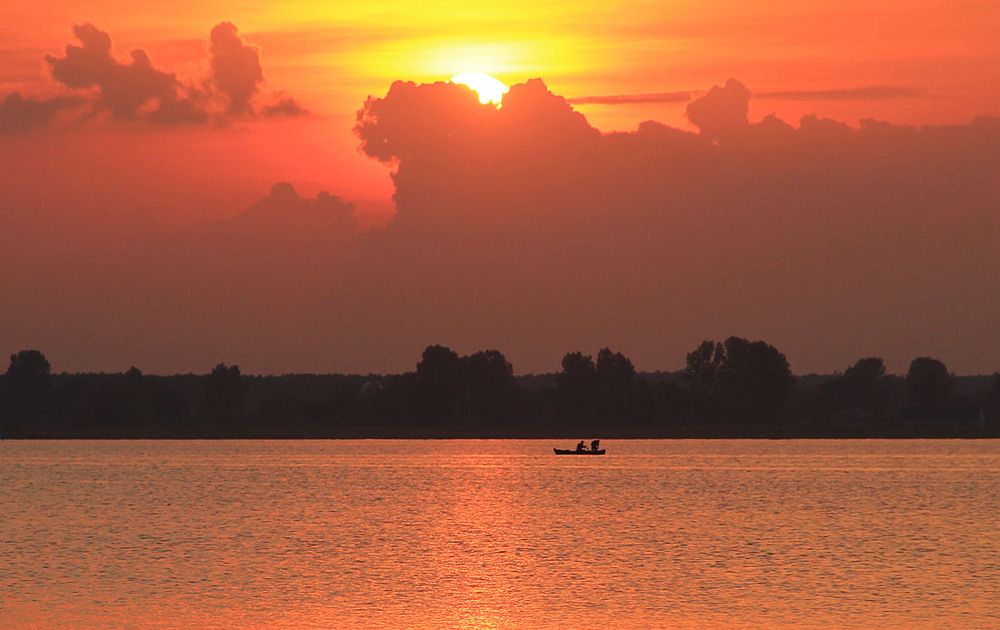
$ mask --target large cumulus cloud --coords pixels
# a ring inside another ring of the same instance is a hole
[[[563,101],[537,81],[512,88],[501,109],[479,108],[456,90],[396,83],[383,99],[370,99],[359,114],[358,135],[367,154],[393,165],[399,218],[390,228],[396,250],[407,251],[413,241],[434,252],[436,267],[475,265],[479,274],[451,276],[470,319],[491,312],[520,313],[527,337],[565,339],[563,346],[582,347],[595,335],[636,352],[643,364],[663,365],[656,355],[682,356],[685,344],[731,331],[775,340],[795,356],[830,369],[866,353],[883,353],[899,366],[920,352],[951,352],[953,361],[983,356],[982,344],[1000,341],[989,321],[1000,316],[1000,282],[991,271],[1000,261],[992,242],[1000,236],[1000,120],[986,115],[966,125],[916,128],[865,119],[858,128],[810,115],[793,126],[771,115],[755,122],[747,119],[751,90],[733,79],[688,104],[688,115],[698,134],[647,122],[631,133],[599,134]]]
[[[28,239],[8,230],[0,258],[65,261],[65,274],[40,274],[5,292],[18,319],[2,329],[47,350],[45,331],[59,328],[42,305],[88,302],[91,316],[76,318],[71,341],[53,338],[52,344],[84,345],[86,339],[107,339],[106,355],[151,371],[205,369],[224,359],[252,371],[403,371],[429,343],[442,343],[463,352],[497,346],[521,372],[557,370],[563,352],[607,345],[623,349],[641,369],[675,369],[701,340],[736,335],[767,340],[785,352],[797,373],[841,370],[861,356],[880,356],[898,373],[916,356],[936,356],[958,372],[992,372],[1000,367],[1000,249],[1000,119],[987,115],[963,125],[915,128],[866,119],[858,128],[815,115],[790,123],[772,116],[750,121],[746,112],[752,90],[735,81],[701,93],[688,110],[694,133],[647,120],[630,133],[601,134],[539,79],[512,86],[500,109],[483,104],[464,86],[399,82],[362,105],[355,127],[363,152],[382,163],[394,180],[397,215],[383,230],[360,231],[352,205],[333,196],[306,196],[281,183],[243,214],[180,237],[143,240],[143,247],[113,255],[91,250],[67,260],[66,248],[90,243],[73,235],[52,252],[25,250]],[[136,338],[114,334],[131,326]]]

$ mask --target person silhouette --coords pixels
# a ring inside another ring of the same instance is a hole
[[[579,452],[583,452],[587,449],[586,448],[584,440],[580,440],[576,447],[576,451]]]
[[[596,439],[591,442],[591,451],[595,451],[599,450],[600,440]]]

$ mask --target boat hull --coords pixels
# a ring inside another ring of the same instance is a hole
[[[588,450],[578,451],[574,449],[562,449],[554,448],[555,455],[604,455],[606,451],[605,449],[593,450]]]

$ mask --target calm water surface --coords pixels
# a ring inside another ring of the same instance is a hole
[[[452,441],[0,442],[0,628],[694,628],[749,627],[1000,628],[1000,441],[607,441],[605,457],[556,457],[550,447],[565,445],[546,441]]]

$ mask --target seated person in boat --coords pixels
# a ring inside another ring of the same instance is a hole
[[[576,451],[579,452],[583,452],[587,449],[586,448],[584,440],[580,440],[576,447]]]
[[[591,442],[591,451],[595,451],[599,450],[600,440],[596,439]]]

